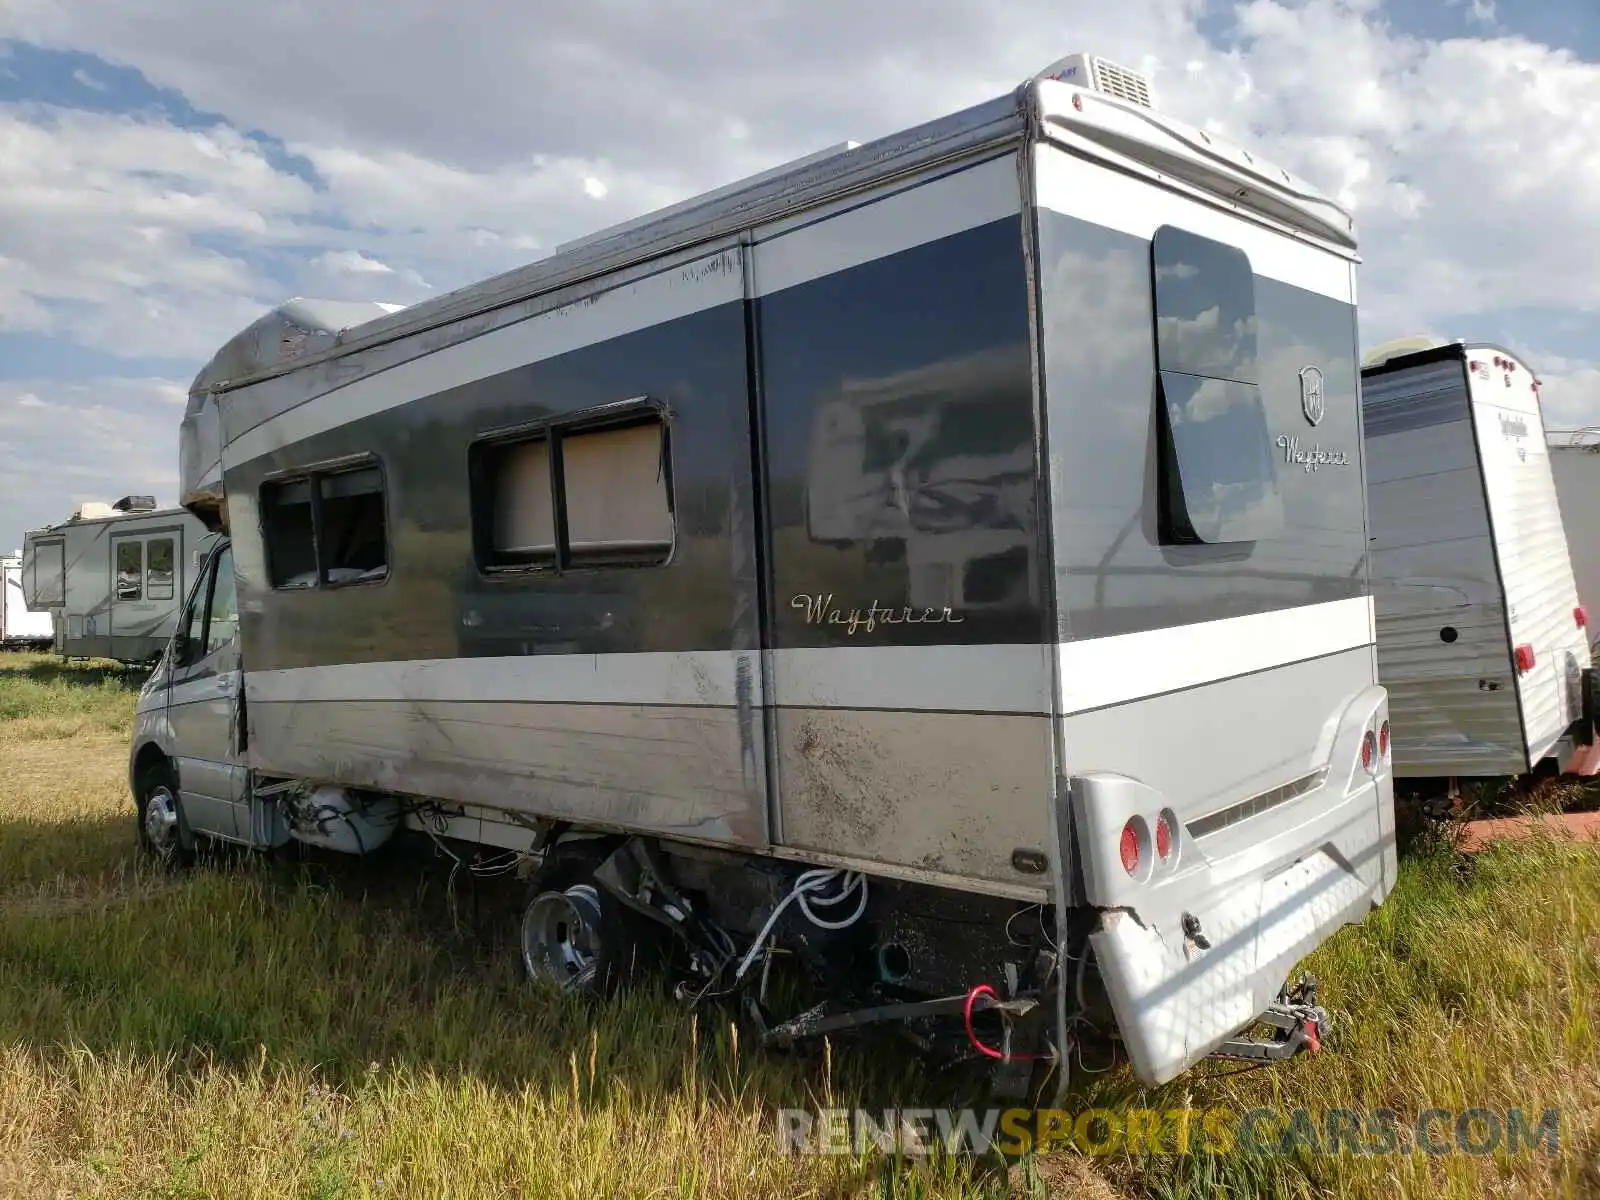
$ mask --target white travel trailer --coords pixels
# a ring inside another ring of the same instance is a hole
[[[843,147],[560,249],[547,259],[408,309],[347,316],[303,300],[252,325],[195,379],[181,440],[184,502],[220,531],[169,648],[141,695],[129,773],[146,848],[181,862],[201,835],[263,848],[298,840],[371,854],[399,831],[437,839],[459,863],[488,873],[524,860],[532,871],[520,951],[530,974],[603,989],[659,953],[692,978],[686,994],[739,993],[764,1040],[787,1043],[892,1020],[960,1053],[1003,1058],[1011,1086],[1040,1060],[1062,1065],[1089,1012],[1118,1036],[1140,1079],[1163,1082],[1210,1054],[1275,1059],[1319,1043],[1314,982],[1285,983],[1301,957],[1385,900],[1396,872],[1386,694],[1377,677],[1359,417],[1354,231],[1350,216],[1303,181],[1150,108],[1145,80],[1099,60],[1078,56],[994,101],[861,147]],[[795,1016],[768,1011],[767,969],[805,963],[823,1000]]]
[[[131,664],[151,663],[163,652],[176,626],[176,616],[198,563],[199,540],[209,531],[199,519],[184,508],[157,509],[151,496],[128,496],[111,505],[92,502],[81,505],[68,521],[27,532],[22,557],[22,588],[29,609],[51,615],[54,651],[67,658],[104,658]]]
[[[1586,611],[1600,614],[1600,540],[1588,532],[1587,516],[1600,513],[1600,430],[1585,429],[1572,431],[1549,431],[1547,438],[1550,466],[1568,535],[1568,547],[1580,602]],[[1591,653],[1596,647],[1596,631],[1589,629]]]
[[[1593,771],[1586,749],[1595,743],[1596,703],[1587,614],[1580,600],[1549,458],[1535,372],[1507,350],[1483,343],[1410,338],[1379,346],[1364,361],[1362,390],[1380,675],[1391,696],[1396,777],[1435,780],[1518,777],[1543,769]]]
[[[14,555],[0,558],[0,621],[0,648],[11,650],[45,650],[52,646],[54,638],[53,625],[50,612],[31,612],[26,603],[23,587],[22,554],[19,549]]]

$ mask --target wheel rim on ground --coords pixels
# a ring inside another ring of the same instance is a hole
[[[522,930],[522,950],[524,965],[530,977],[552,983],[563,990],[585,990],[593,985],[600,946],[599,928],[600,916],[599,898],[594,886],[575,885],[562,891],[546,891],[535,897],[525,911]]]
[[[179,838],[177,805],[175,798],[165,784],[153,788],[147,800],[144,818],[144,830],[148,841],[154,853],[160,857],[170,857],[177,847]]]

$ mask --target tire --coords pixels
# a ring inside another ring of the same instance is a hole
[[[144,854],[167,869],[184,869],[192,865],[195,859],[194,836],[187,826],[174,776],[168,765],[164,762],[146,769],[139,775],[136,802],[136,817],[139,842]]]

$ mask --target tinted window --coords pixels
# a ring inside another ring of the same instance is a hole
[[[375,467],[320,477],[321,497],[318,546],[327,583],[354,582],[383,577],[387,571],[386,525],[382,473]]]
[[[148,554],[146,584],[146,596],[153,600],[169,600],[173,598],[175,586],[174,540],[170,538],[157,538],[148,542]]]
[[[1160,507],[1162,540],[1176,544],[1252,542],[1276,536],[1284,527],[1284,514],[1266,413],[1259,388],[1254,275],[1246,254],[1235,248],[1167,225],[1156,231],[1151,249],[1161,431]]]
[[[377,467],[366,467],[268,484],[262,488],[262,523],[270,583],[276,588],[306,588],[381,580],[387,576],[387,537],[383,475]]]
[[[142,543],[135,541],[122,541],[117,544],[115,569],[116,575],[116,599],[120,601],[137,601],[142,598],[143,556]]]
[[[263,533],[271,583],[276,588],[315,586],[317,574],[310,484],[305,479],[264,486],[262,509]]]
[[[1256,302],[1253,270],[1244,251],[1172,226],[1162,226],[1153,235],[1152,251],[1158,358],[1161,370],[1249,383],[1258,383]]]

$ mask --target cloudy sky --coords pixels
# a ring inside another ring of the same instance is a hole
[[[315,7],[300,0],[0,0],[0,543],[20,545],[23,529],[67,516],[75,502],[144,492],[175,499],[178,422],[188,381],[222,340],[289,295],[412,302],[534,258],[556,243],[840,140],[866,140],[1004,92],[1060,55],[1085,48],[1153,75],[1162,109],[1264,152],[1352,205],[1363,237],[1362,340],[1421,333],[1497,340],[1527,355],[1546,380],[1547,422],[1563,427],[1600,421],[1600,271],[1600,124],[1600,13],[1591,0],[995,0],[877,0],[834,7],[838,0],[581,0],[514,5],[495,0],[349,0]]]

